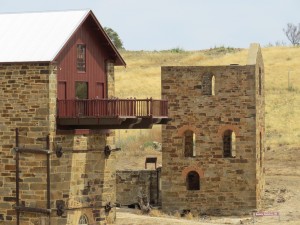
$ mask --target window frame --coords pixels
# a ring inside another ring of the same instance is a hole
[[[234,131],[230,129],[228,129],[224,131],[222,140],[223,146],[223,157],[226,158],[235,158],[236,156],[236,135]]]
[[[78,225],[88,225],[89,223],[88,224],[88,219],[86,215],[81,215],[78,222]],[[85,223],[82,223],[83,222]]]
[[[83,100],[88,99],[89,99],[89,82],[87,81],[75,81],[75,99]],[[77,95],[77,84],[80,83],[85,83],[86,85],[86,98],[79,98]]]
[[[192,130],[185,130],[183,134],[184,134],[184,144],[183,142],[184,157],[196,157],[196,135],[194,131]],[[190,148],[192,149],[187,149]]]
[[[81,73],[85,73],[86,71],[86,44],[77,44],[76,51],[77,55],[76,53],[76,66],[77,72]],[[84,52],[79,52],[82,51]]]
[[[215,88],[215,77],[216,76],[212,75],[211,80],[211,96],[215,96],[216,95]]]
[[[189,191],[197,191],[201,189],[200,180],[200,176],[198,172],[193,170],[194,171],[189,171],[186,176],[186,189]],[[191,180],[194,178],[196,180]]]

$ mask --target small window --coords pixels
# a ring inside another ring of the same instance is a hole
[[[236,137],[235,133],[231,130],[227,130],[224,132],[223,139],[223,156],[226,157],[236,157]]]
[[[194,132],[190,130],[186,130],[188,131],[185,131],[184,136],[184,153],[185,157],[192,157],[196,156],[195,147],[195,139],[196,137]]]
[[[215,76],[212,76],[211,83],[211,95],[214,96],[215,94]]]
[[[79,220],[79,221],[78,225],[88,225],[88,220],[86,216],[84,215],[82,215]]]
[[[75,97],[78,99],[88,99],[88,82],[84,82],[78,81],[76,82],[75,83],[75,95],[76,93]]]
[[[86,46],[82,44],[78,44],[77,47],[77,71],[82,72],[86,72]]]
[[[199,174],[195,171],[192,171],[188,173],[187,176],[186,180],[187,190],[200,190],[200,178]]]

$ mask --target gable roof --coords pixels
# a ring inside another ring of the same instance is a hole
[[[88,16],[92,16],[98,26],[101,33],[115,57],[116,65],[126,65],[125,62],[103,29],[91,10],[77,10],[75,11],[61,11],[43,12],[21,13],[14,13],[0,14],[0,63],[11,62],[52,62],[74,33],[87,18]]]

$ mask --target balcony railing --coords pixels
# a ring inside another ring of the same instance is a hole
[[[57,100],[57,118],[94,118],[117,117],[137,117],[144,118],[142,117],[167,118],[168,116],[168,101],[166,100],[143,99],[119,99],[87,99],[81,100],[77,99],[71,100]]]

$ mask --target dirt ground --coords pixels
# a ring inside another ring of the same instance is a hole
[[[260,217],[255,217],[255,224],[267,224],[273,225],[277,224],[284,225],[300,225],[300,147],[279,146],[273,148],[267,147],[265,154],[266,182],[265,194],[263,200],[263,207],[262,211],[269,212],[279,212],[280,216]],[[137,210],[123,209],[117,209],[117,225],[152,225],[156,224],[165,225],[194,225],[199,224],[203,225],[222,224],[253,224],[253,219],[251,215],[243,217],[212,217],[187,219],[161,214],[155,216],[141,215]]]

